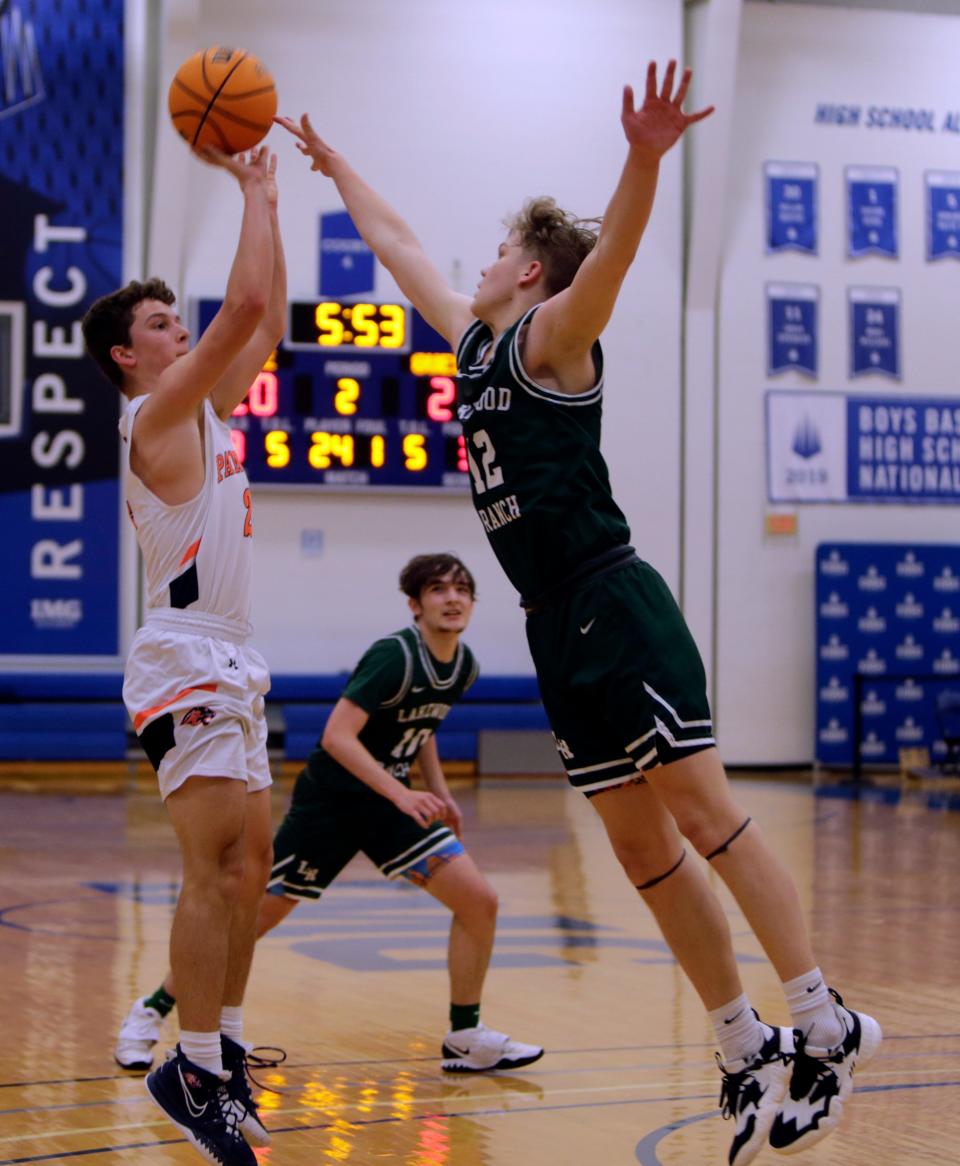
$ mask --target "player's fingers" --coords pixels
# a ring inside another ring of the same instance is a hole
[[[692,70],[686,67],[683,72],[679,86],[673,102],[679,108],[682,106],[687,94],[692,76]]]
[[[622,103],[622,117],[628,116],[634,112],[634,92],[632,86],[628,85],[624,85]]]
[[[273,120],[297,138],[302,138],[303,134],[298,124],[288,117],[282,116],[275,116]]]
[[[664,76],[660,95],[662,99],[668,101],[671,99],[677,63],[673,58],[668,63]]]
[[[702,110],[686,116],[686,123],[689,125],[700,121],[709,116],[715,111],[715,107],[711,105]]]
[[[648,65],[646,81],[646,98],[651,99],[655,98],[657,94],[656,77],[656,63],[652,60]]]
[[[301,118],[301,126],[304,134],[311,135],[316,135],[316,132],[313,127],[308,113],[304,113]]]

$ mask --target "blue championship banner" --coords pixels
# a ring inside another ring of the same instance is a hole
[[[850,378],[872,373],[888,376],[893,379],[900,379],[900,290],[895,288],[849,287],[848,292],[850,340]]]
[[[815,255],[818,249],[817,192],[819,169],[814,163],[766,162],[764,168],[767,231],[766,248],[768,252],[783,250],[797,250]]]
[[[792,370],[816,377],[818,369],[818,323],[819,289],[815,284],[770,283],[766,285],[768,329],[768,351],[767,372],[769,376]]]
[[[927,260],[931,261],[947,256],[960,258],[960,172],[929,171],[925,173],[927,229]]]
[[[889,167],[848,166],[846,170],[848,220],[848,255],[853,258],[872,254],[893,257],[898,255],[897,224],[897,169]]]
[[[360,295],[373,291],[375,284],[375,268],[373,252],[363,240],[347,211],[323,213],[320,217],[320,232],[319,295],[332,297]]]
[[[820,502],[960,505],[960,397],[867,397],[825,392],[770,391],[766,394],[768,495],[770,502],[811,503]]]
[[[1,86],[0,91],[0,202],[4,217],[0,246],[0,518],[4,535],[4,618],[0,626],[0,656],[20,658],[50,656],[115,657],[118,651],[119,548],[118,394],[84,353],[79,321],[93,300],[122,283],[123,101],[124,97],[123,0],[62,0],[58,3],[0,2]]]
[[[860,726],[860,753],[864,763],[896,763],[900,749],[925,747],[935,761],[945,758],[946,748],[936,714],[936,695],[946,687],[960,687],[960,546],[921,544],[827,544],[818,545],[816,553],[816,760],[823,764],[849,765],[853,759],[855,723],[855,675],[861,677]]]

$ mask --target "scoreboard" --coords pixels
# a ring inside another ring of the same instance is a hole
[[[290,303],[287,333],[230,419],[236,449],[251,482],[277,486],[320,487],[329,491],[418,489],[462,493],[468,490],[469,476],[463,436],[456,415],[455,359],[445,341],[409,306],[402,304],[326,300]],[[216,299],[196,302],[196,332],[201,334],[221,305]]]

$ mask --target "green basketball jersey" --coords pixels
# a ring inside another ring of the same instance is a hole
[[[452,663],[442,663],[432,656],[415,625],[378,640],[368,649],[354,670],[342,695],[369,713],[369,718],[359,735],[360,742],[387,771],[408,785],[411,766],[424,743],[433,735],[453,705],[471,685],[478,674],[478,665],[470,649],[461,640]],[[331,757],[318,743],[308,760],[308,773],[316,780],[355,788],[363,783]]]
[[[474,504],[498,561],[520,594],[530,600],[573,573],[581,563],[629,542],[629,525],[612,497],[608,470],[599,448],[602,404],[602,353],[598,342],[592,351],[597,377],[594,387],[576,396],[538,386],[522,366],[518,338],[537,310],[536,305],[499,337],[489,363],[482,363],[492,339],[491,329],[478,319],[466,331],[457,349],[458,415],[465,435]]]

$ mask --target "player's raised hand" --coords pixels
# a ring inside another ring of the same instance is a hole
[[[301,153],[312,159],[312,169],[330,177],[330,163],[336,152],[320,137],[312,126],[308,114],[302,114],[299,124],[289,117],[275,116],[274,121],[285,129],[297,139],[297,147]]]
[[[710,106],[691,114],[684,113],[682,108],[692,76],[692,70],[685,68],[674,93],[677,62],[670,59],[665,71],[662,85],[658,91],[656,62],[652,62],[648,65],[644,102],[640,109],[635,109],[633,88],[628,85],[624,87],[621,120],[625,134],[632,150],[647,156],[653,161],[657,160],[673,146],[689,126],[709,116],[715,108]]]
[[[228,155],[210,145],[194,150],[196,155],[209,164],[225,169],[237,179],[242,189],[252,184],[263,185],[269,197],[276,201],[276,156],[271,154],[265,145],[253,150],[248,154]]]

